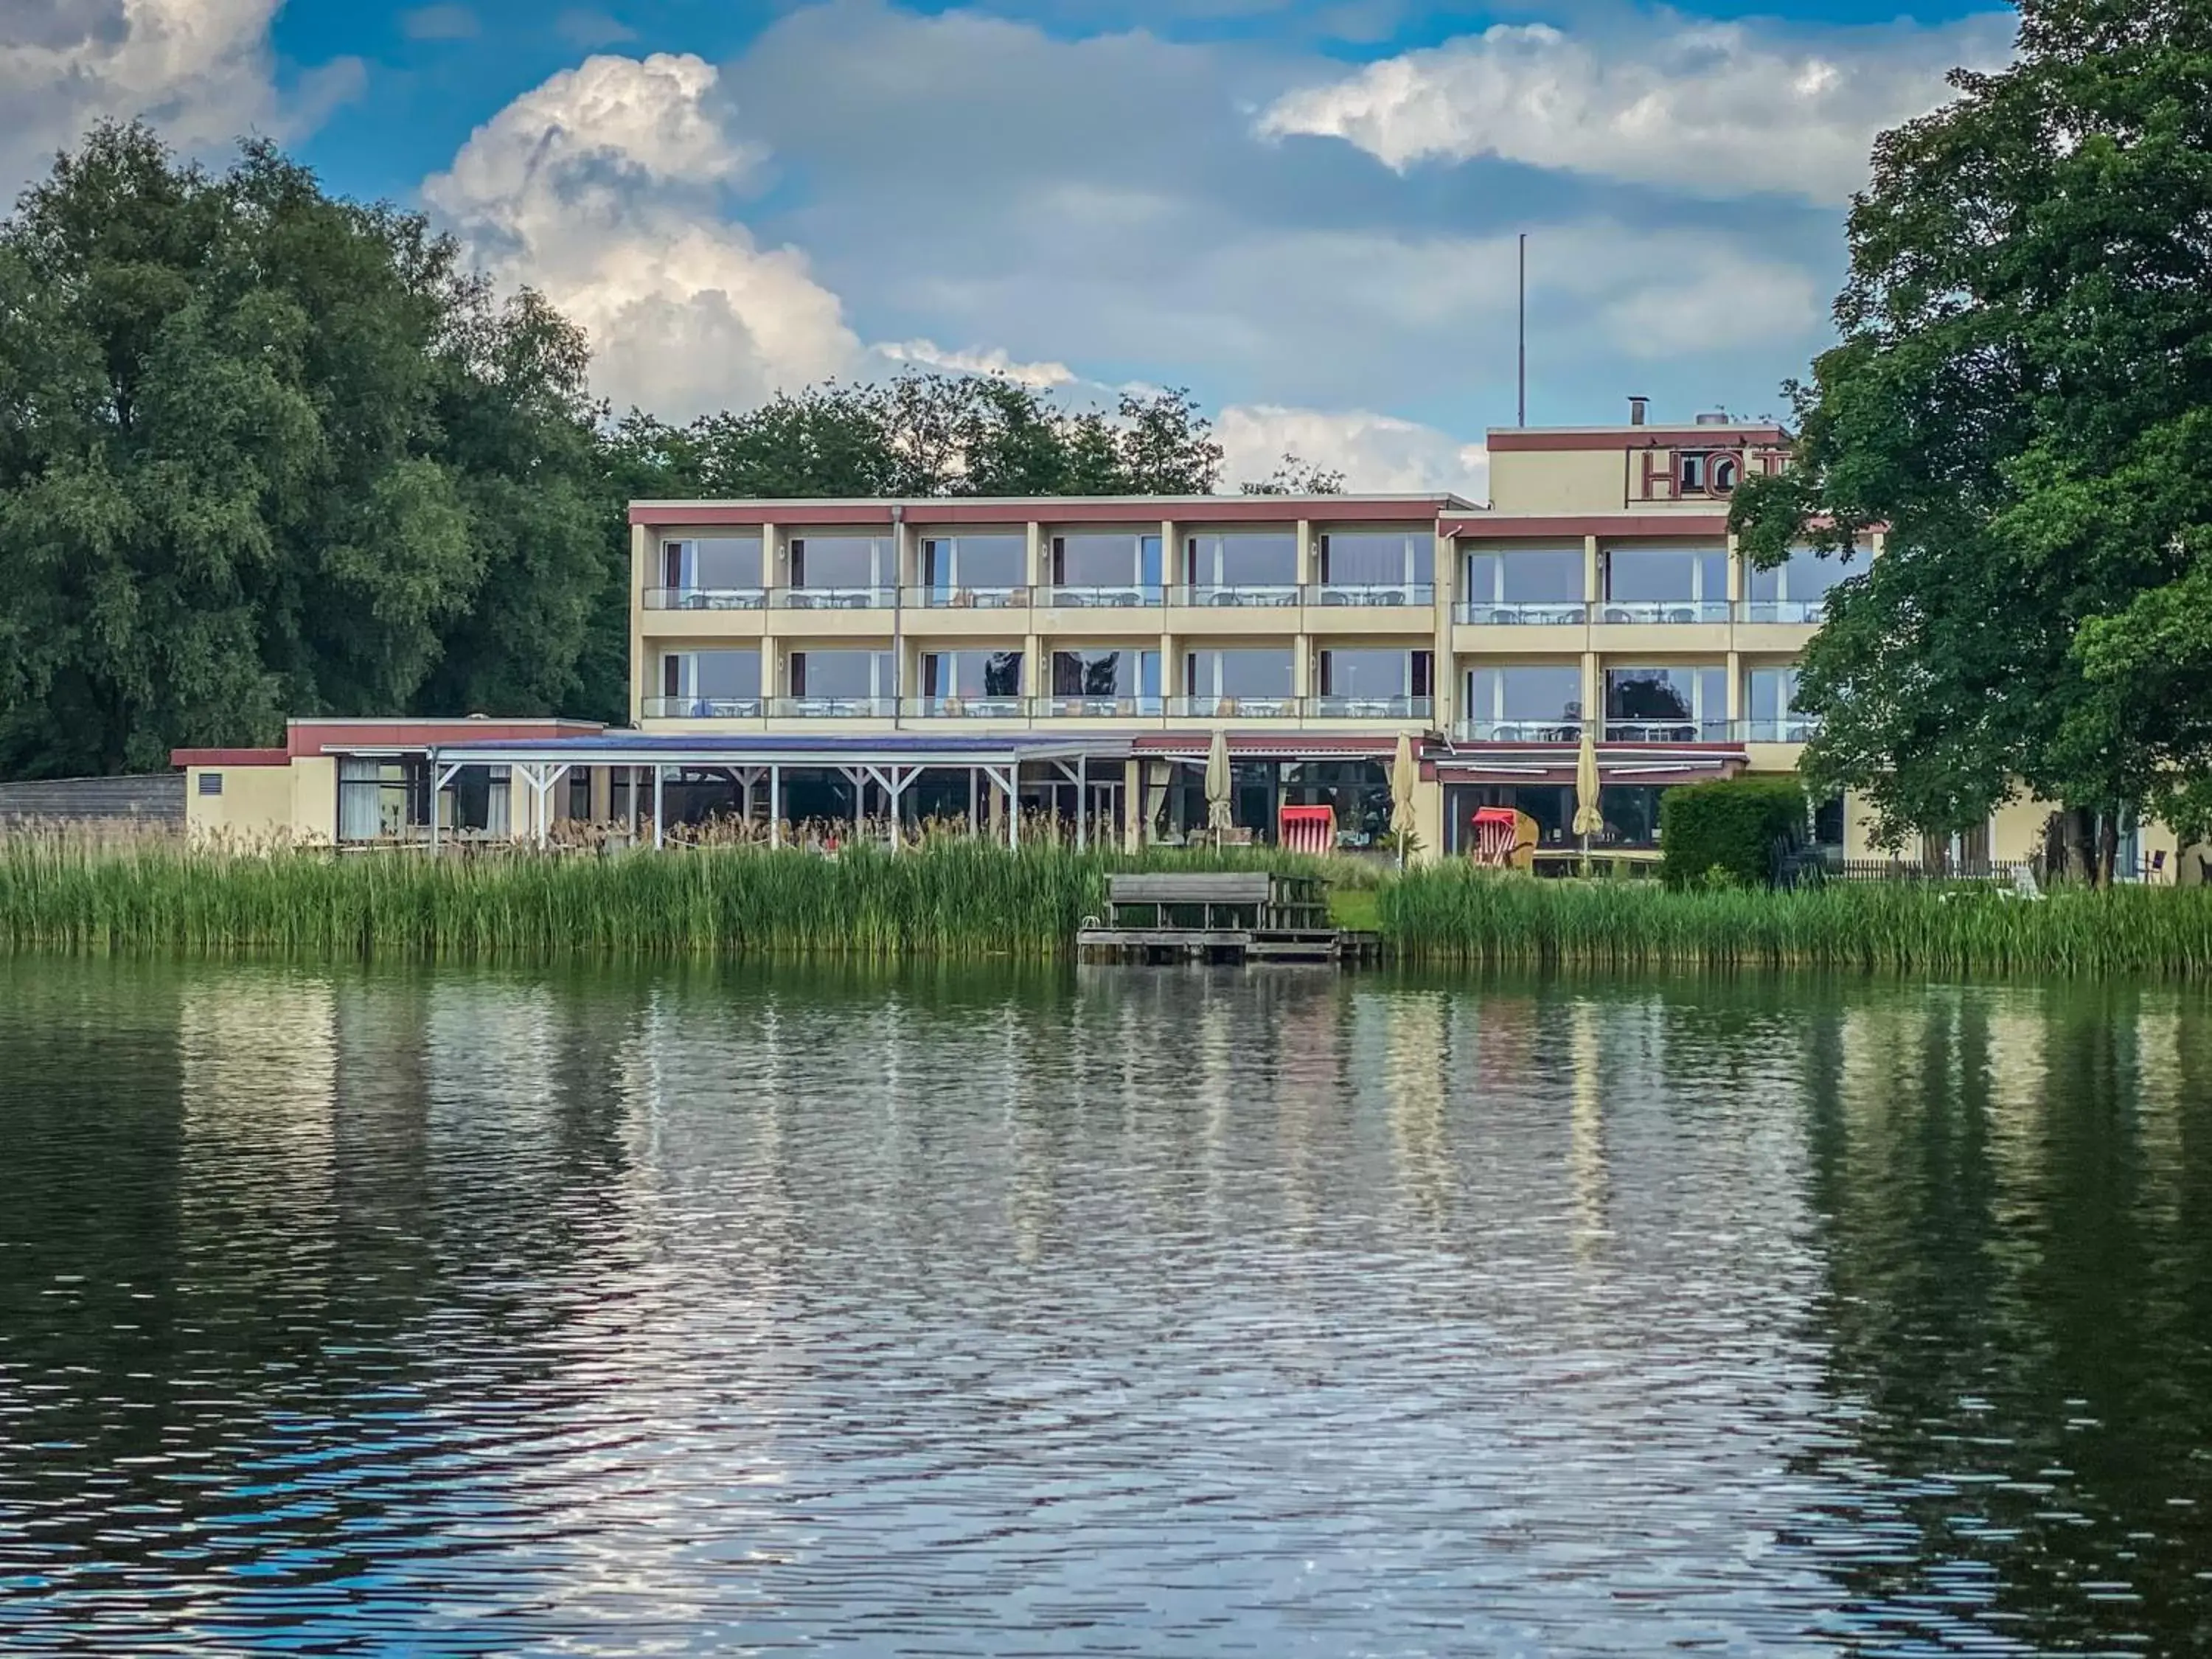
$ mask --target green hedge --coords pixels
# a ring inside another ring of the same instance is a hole
[[[1662,796],[1660,822],[1663,878],[1668,887],[1680,888],[1707,883],[1717,869],[1733,884],[1753,888],[1771,885],[1773,848],[1778,841],[1795,845],[1803,840],[1808,809],[1802,785],[1793,777],[1747,777],[1674,787]]]

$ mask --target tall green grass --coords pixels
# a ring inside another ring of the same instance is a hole
[[[835,860],[802,851],[733,846],[611,854],[478,851],[431,859],[418,850],[224,849],[156,836],[105,841],[53,835],[0,840],[0,946],[50,949],[263,950],[293,952],[445,957],[780,953],[874,957],[1052,957],[1067,952],[1083,917],[1104,912],[1107,875],[1131,868],[1287,867],[1301,861],[1256,852],[1117,854],[1035,844],[1014,853],[980,841],[949,840],[902,851],[849,847]]]
[[[2118,976],[2155,975],[2199,978],[2212,973],[2212,889],[2130,886],[2104,890],[2061,889],[2036,902],[1974,884],[1838,884],[1791,893],[1746,889],[1669,892],[1653,881],[1539,881],[1454,864],[1421,868],[1382,887],[1376,902],[1382,934],[1403,959],[1431,963],[1559,963],[1632,968],[1805,966],[1929,975]]]

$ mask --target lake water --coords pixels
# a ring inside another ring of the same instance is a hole
[[[2200,993],[1741,981],[1487,981],[1128,970],[876,976],[790,970],[378,971],[0,960],[0,1650],[34,1652],[1124,1654],[2191,1653],[2212,1631],[2212,1013]]]

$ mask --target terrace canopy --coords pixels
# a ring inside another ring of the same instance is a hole
[[[574,768],[606,766],[653,773],[653,844],[662,840],[661,791],[669,769],[726,769],[748,793],[760,781],[768,783],[772,842],[780,840],[782,778],[786,769],[834,769],[855,784],[874,781],[896,806],[917,776],[932,769],[958,769],[987,778],[1014,801],[1024,764],[1048,765],[1082,790],[1091,761],[1125,759],[1131,751],[1128,738],[1085,738],[1029,733],[982,734],[879,733],[847,736],[801,734],[678,735],[613,731],[589,737],[447,743],[433,745],[428,754],[433,775],[431,847],[438,847],[437,793],[464,765],[504,764],[534,793],[538,838],[546,838],[549,793]],[[1008,845],[1018,843],[1019,812],[1006,812]],[[1087,835],[1087,820],[1078,813],[1079,846]]]

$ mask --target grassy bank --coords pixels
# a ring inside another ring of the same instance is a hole
[[[1458,865],[1423,869],[1383,886],[1376,896],[1381,930],[1403,959],[1431,963],[1563,963],[1629,967],[1806,966],[1936,975],[2163,976],[2201,978],[2212,974],[2212,889],[2130,888],[2056,890],[2039,902],[2013,898],[1990,887],[1853,883],[1787,894],[1751,890],[1668,893],[1654,882],[1505,880]]]
[[[569,953],[649,957],[748,951],[879,957],[1053,957],[1066,951],[1082,917],[1103,912],[1108,873],[1132,868],[1278,867],[1297,861],[1254,853],[1119,854],[1035,845],[1013,854],[994,845],[954,840],[898,853],[851,848],[835,860],[798,851],[726,846],[617,855],[477,853],[432,860],[417,852],[197,851],[170,837],[110,841],[49,836],[0,840],[0,945],[45,949],[253,950],[313,953],[541,957]]]

